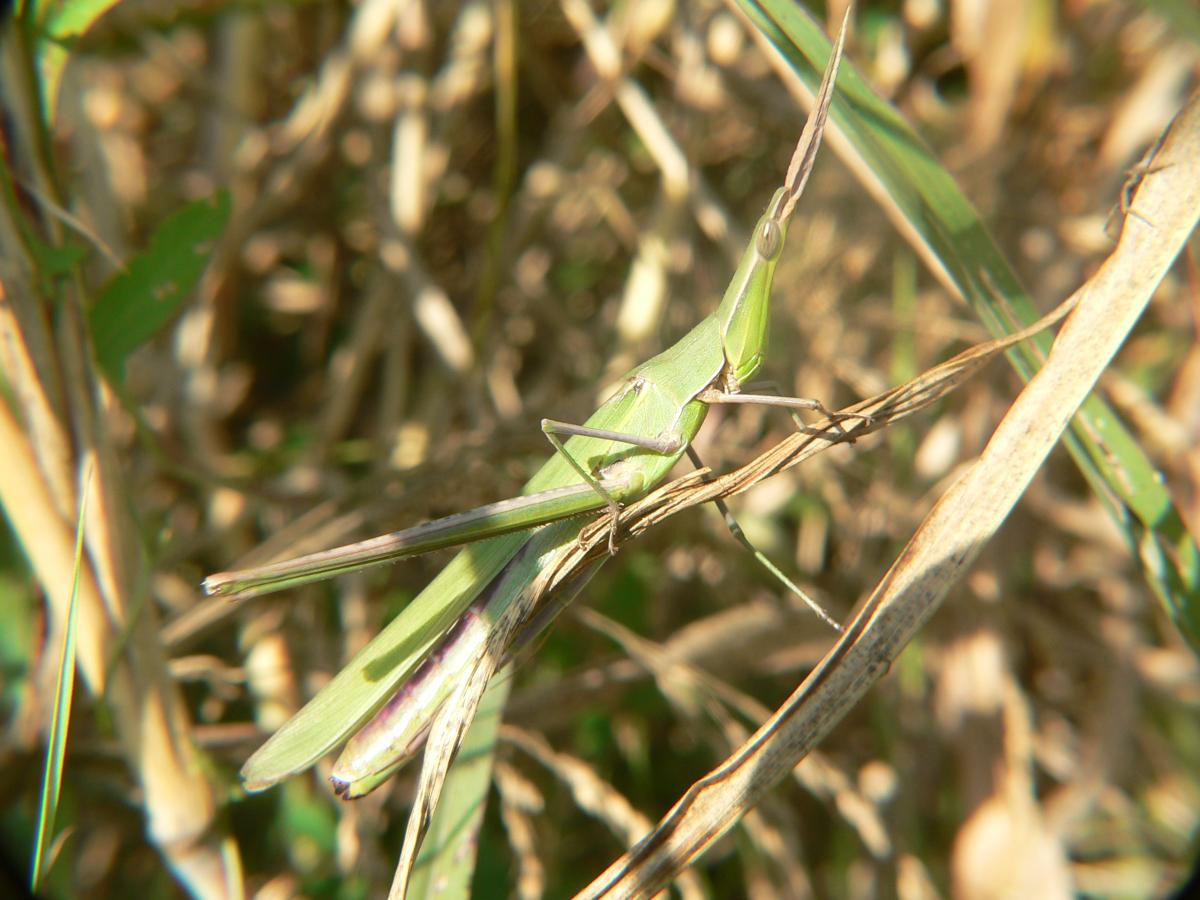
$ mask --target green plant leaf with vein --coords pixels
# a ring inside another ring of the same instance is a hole
[[[229,195],[223,192],[214,198],[194,202],[172,215],[159,226],[146,249],[132,261],[127,270],[114,278],[100,296],[89,314],[90,326],[98,361],[107,374],[120,382],[126,357],[171,321],[195,286],[208,263],[215,243],[227,224],[230,210]]]

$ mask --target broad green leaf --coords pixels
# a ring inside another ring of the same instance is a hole
[[[173,319],[196,284],[209,261],[214,244],[226,226],[230,210],[229,195],[223,192],[214,198],[193,202],[164,221],[152,237],[148,247],[132,261],[127,270],[114,278],[99,297],[89,315],[93,342],[99,363],[110,377],[120,381],[124,363],[131,352],[153,336]]]

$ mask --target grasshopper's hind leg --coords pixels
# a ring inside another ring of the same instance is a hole
[[[723,517],[726,525],[733,537],[740,543],[773,575],[794,594],[801,599],[816,616],[839,633],[843,632],[843,627],[814,599],[793,582],[764,554],[752,544],[723,500],[718,497],[713,502]],[[690,459],[697,468],[703,468],[703,463],[693,448],[689,446],[686,451]]]

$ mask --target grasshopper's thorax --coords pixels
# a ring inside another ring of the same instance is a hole
[[[790,194],[786,188],[779,188],[760,220],[716,314],[720,321],[726,361],[724,376],[726,389],[735,390],[758,370],[763,360],[769,316],[770,289],[776,265],[782,252],[788,224],[783,212]]]

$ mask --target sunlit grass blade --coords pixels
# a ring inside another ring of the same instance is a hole
[[[82,565],[83,533],[90,476],[89,472],[81,499],[76,535],[72,590],[58,666],[58,675],[39,806],[38,821],[31,872],[31,891],[36,893],[51,861],[48,851],[52,840],[61,788],[63,767],[75,678],[75,652],[80,576]]]
[[[846,160],[868,189],[880,198],[905,236],[945,284],[965,297],[990,332],[997,336],[1034,321],[1038,315],[1031,298],[979,216],[946,169],[891,105],[878,96],[851,65],[845,66],[831,113],[845,141],[834,138],[835,147]],[[1200,652],[1200,552],[1148,455],[1104,401],[1092,394],[1063,439],[1084,476],[1123,533],[1134,557],[1141,562],[1145,578],[1193,649]],[[738,6],[786,60],[791,69],[810,86],[816,84],[831,44],[818,23],[792,0],[739,0]],[[1051,338],[1045,334],[1009,351],[1008,358],[1026,381],[1039,367]]]
[[[17,16],[22,32],[33,36],[36,46],[36,57],[39,63],[39,87],[42,110],[47,124],[54,123],[58,106],[58,97],[64,69],[78,40],[111,8],[117,4],[118,0],[68,0],[60,3],[19,3]]]

